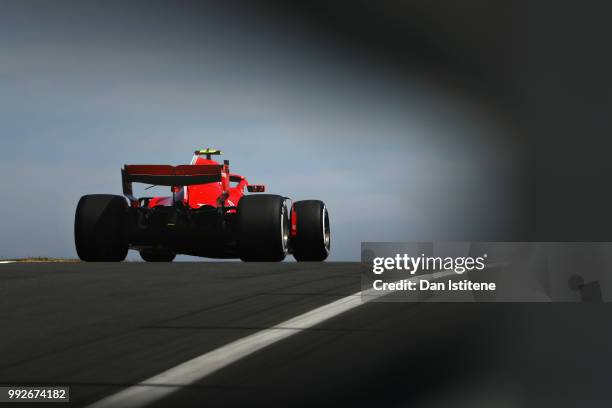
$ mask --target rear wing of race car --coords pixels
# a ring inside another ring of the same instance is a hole
[[[226,160],[223,165],[180,165],[176,166],[166,165],[125,165],[121,172],[122,174],[122,181],[123,193],[130,201],[133,206],[138,206],[138,199],[133,196],[133,192],[132,183],[136,182],[157,185],[179,187],[217,182],[221,182],[224,193],[229,189],[229,164]]]

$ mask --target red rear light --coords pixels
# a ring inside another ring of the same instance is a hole
[[[252,192],[265,192],[265,185],[248,185],[247,187],[247,191]]]

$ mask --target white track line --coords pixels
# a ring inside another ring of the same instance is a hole
[[[300,315],[270,328],[260,331],[189,360],[141,382],[93,403],[89,408],[123,407],[144,407],[204,378],[213,373],[268,346],[314,326],[368,302],[390,293],[368,289],[343,298]],[[407,279],[417,281],[422,278],[437,279],[455,274],[452,270],[424,275],[420,275]]]
[[[0,261],[0,264],[7,264],[17,262],[15,261]]]

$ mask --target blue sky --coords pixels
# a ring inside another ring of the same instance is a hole
[[[80,195],[92,193],[121,193],[120,168],[125,163],[187,164],[195,148],[222,148],[234,171],[247,176],[251,182],[266,184],[269,191],[298,199],[319,198],[327,203],[332,221],[332,260],[358,260],[360,242],[444,239],[491,239],[493,232],[511,228],[513,156],[498,124],[473,101],[454,94],[416,72],[413,78],[401,77],[348,50],[327,46],[318,38],[272,24],[263,17],[249,17],[208,6],[197,18],[182,12],[120,6],[103,8],[95,2],[69,8],[42,2],[12,2],[0,16],[0,220],[0,257],[42,256],[75,257],[72,234],[74,210]]]

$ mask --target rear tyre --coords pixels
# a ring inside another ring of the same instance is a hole
[[[322,201],[316,200],[306,200],[295,202],[292,209],[295,213],[296,223],[296,236],[291,239],[291,245],[294,257],[298,261],[324,261],[329,255],[331,240],[329,216],[326,206]]]
[[[176,254],[170,250],[162,249],[144,249],[140,251],[140,255],[143,260],[147,262],[172,262],[175,258]]]
[[[237,211],[238,231],[238,249],[240,258],[244,261],[259,261],[278,262],[283,260],[286,256],[288,249],[289,226],[287,210],[284,203],[285,199],[277,195],[260,195],[242,197],[239,203]]]
[[[76,209],[74,230],[76,251],[81,260],[91,262],[117,262],[122,261],[127,257],[128,245],[124,237],[123,229],[127,206],[127,202],[123,197],[114,195],[86,195],[81,198]]]

